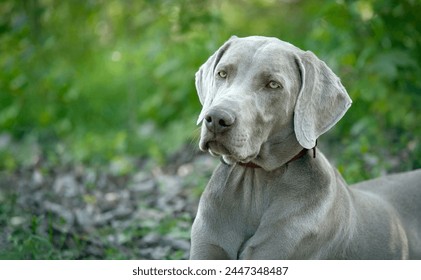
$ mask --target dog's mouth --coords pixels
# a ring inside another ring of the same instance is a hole
[[[232,155],[232,152],[224,145],[217,141],[210,141],[205,144],[205,150],[206,150],[213,156],[227,155],[230,156]]]
[[[205,150],[207,151],[213,156],[217,157],[222,155],[227,157],[231,159],[230,161],[235,162],[248,163],[250,162],[257,157],[258,153],[255,153],[251,155],[243,156],[240,155],[225,145],[217,141],[210,141],[205,144]]]

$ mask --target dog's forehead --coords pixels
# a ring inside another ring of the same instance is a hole
[[[241,62],[246,63],[250,63],[254,60],[259,60],[261,65],[270,65],[277,62],[285,61],[293,54],[301,51],[301,50],[289,43],[280,40],[276,38],[272,38],[253,36],[254,37],[239,38],[233,39],[222,58],[221,62],[237,64]]]

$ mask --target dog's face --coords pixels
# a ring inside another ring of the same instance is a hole
[[[200,149],[206,150],[215,155],[225,155],[228,161],[250,162],[259,154],[260,148],[273,132],[274,128],[284,128],[285,133],[292,132],[292,123],[293,109],[299,89],[299,70],[295,64],[292,52],[287,50],[293,46],[280,44],[276,41],[249,41],[241,42],[232,41],[226,49],[215,66],[213,72],[213,82],[214,98],[212,103],[204,113],[201,132]]]
[[[309,55],[290,44],[274,38],[254,37],[246,38],[232,38],[221,47],[200,69],[196,75],[196,85],[203,108],[199,118],[198,123],[202,122],[200,148],[214,155],[223,155],[225,160],[229,163],[238,162],[250,162],[258,157],[265,143],[276,143],[295,133],[300,144],[307,148],[313,147],[318,136],[332,126],[338,119],[338,114],[343,115],[343,110],[321,123],[309,124],[299,128],[294,126],[294,117],[304,119],[313,117],[317,120],[323,112],[324,108],[310,108],[314,102],[331,102],[333,106],[335,101],[314,99],[313,93],[307,94],[306,83],[312,83],[310,91],[318,91],[314,87],[322,88],[334,84],[334,99],[347,103],[341,106],[347,108],[350,104],[350,100],[334,74],[323,64],[324,68],[322,72],[318,70],[306,69],[304,60],[317,59],[313,54]],[[320,84],[315,77],[306,77],[306,71],[308,76],[320,73],[325,76]],[[297,112],[297,103],[304,104],[298,110],[308,110],[308,113],[302,112]],[[329,97],[327,91],[324,97]],[[338,99],[339,94],[344,96]]]

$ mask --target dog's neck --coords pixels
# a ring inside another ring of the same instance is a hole
[[[303,149],[291,159],[287,162],[284,164],[288,164],[303,157],[309,150],[304,148],[305,149]],[[262,168],[261,166],[252,162],[249,162],[245,163],[239,162],[238,164],[241,166],[249,168]],[[313,158],[317,157],[316,156],[316,146],[312,149],[313,153]]]

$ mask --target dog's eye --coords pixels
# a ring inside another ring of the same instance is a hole
[[[218,72],[218,76],[225,79],[227,76],[227,72],[223,70],[222,70]]]
[[[268,87],[272,89],[282,88],[281,87],[281,86],[278,82],[272,81],[271,81],[267,84],[267,88]]]

